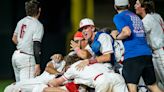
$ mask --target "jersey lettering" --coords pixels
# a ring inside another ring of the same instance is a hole
[[[20,38],[23,38],[25,32],[26,26],[25,24],[22,24],[21,29]]]
[[[131,15],[130,17],[133,24],[134,30],[133,31],[136,35],[138,37],[144,37],[145,36],[144,32],[143,28],[144,29],[142,25],[142,23],[139,18],[139,17]]]

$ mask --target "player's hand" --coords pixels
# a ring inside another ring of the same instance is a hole
[[[117,30],[113,30],[110,34],[115,40],[117,38],[115,37],[119,34]]]
[[[84,69],[84,67],[88,65],[89,64],[89,60],[88,59],[84,59],[86,60],[82,60],[77,66],[76,64],[76,69],[80,71]]]
[[[63,56],[60,54],[55,54],[53,55],[52,55],[50,59],[51,59],[56,62],[59,62],[63,60]]]
[[[40,66],[41,65],[37,64],[36,63],[35,68],[34,76],[36,76],[40,75],[41,69],[40,70]]]
[[[80,48],[79,44],[72,40],[71,40],[70,44],[71,48],[70,50],[75,50],[76,48]]]

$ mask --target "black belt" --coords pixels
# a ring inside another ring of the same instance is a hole
[[[28,55],[32,55],[33,57],[33,54],[25,53],[27,52],[20,51],[20,53],[27,54]]]

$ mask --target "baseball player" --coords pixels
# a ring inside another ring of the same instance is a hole
[[[20,91],[31,92],[36,85],[45,84],[47,84],[49,80],[53,79],[54,78],[58,75],[64,73],[62,72],[64,67],[65,67],[66,62],[63,59],[62,55],[60,54],[55,54],[52,56],[51,57],[52,60],[48,62],[44,72],[40,75],[34,78],[29,79],[25,80],[20,80],[22,81],[17,82],[14,84],[12,84],[7,87],[6,88],[4,91],[5,92],[15,92]]]
[[[40,4],[38,1],[32,0],[28,0],[30,1],[25,2],[25,8],[27,16],[22,19],[18,22],[13,35],[12,40],[16,45],[17,50],[15,50],[12,56],[12,64],[14,71],[16,82],[27,79],[32,78],[40,74],[40,57],[41,51],[40,53],[41,46],[40,48],[42,38],[44,33],[43,26],[39,21],[38,19],[40,15],[41,9]]]
[[[58,78],[54,79],[50,81],[49,82],[50,88],[51,90],[51,87],[56,87],[60,85],[64,82],[69,79],[74,79],[74,83],[77,84],[83,84],[93,88],[95,88],[95,92],[128,92],[125,82],[122,76],[118,74],[113,72],[113,70],[108,69],[105,65],[101,63],[89,64],[88,66],[84,67],[83,71],[80,71],[76,69],[76,66],[82,62],[84,61],[79,61],[77,62],[76,62],[68,68],[68,69],[64,74],[64,75]],[[44,89],[44,92],[50,92],[48,91],[49,87]],[[53,91],[55,92],[55,90]]]
[[[153,55],[153,61],[154,67],[156,71],[157,77],[157,81],[161,81],[161,82],[163,86],[163,91],[164,89],[164,48],[163,50],[164,46],[164,32],[162,26],[163,28],[162,23],[163,21],[159,14],[154,13],[155,11],[154,7],[153,6],[154,2],[152,1],[141,0],[137,0],[135,5],[136,13],[142,16],[143,19],[142,19],[144,26],[147,39],[149,46],[152,48],[153,52],[152,57]]]

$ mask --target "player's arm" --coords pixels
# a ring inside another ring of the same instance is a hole
[[[105,54],[104,54],[95,58],[95,60],[99,63],[103,62],[107,62],[111,61],[111,54],[109,53]]]
[[[55,74],[60,73],[56,70],[58,69],[55,69],[51,61],[49,62],[48,62],[46,67],[45,70],[47,72],[51,74]]]
[[[122,40],[127,38],[131,35],[131,31],[129,27],[127,26],[125,26],[122,30],[120,34],[118,34],[115,38],[119,40]]]
[[[116,39],[116,36],[120,33],[116,30],[111,30],[113,31],[109,34],[115,39]]]
[[[62,76],[58,78],[54,78],[54,79],[49,81],[48,84],[50,87],[56,87],[63,84],[66,80],[62,77]]]
[[[43,92],[69,92],[65,86],[62,86],[58,87],[48,87],[44,88]]]
[[[41,56],[40,58],[41,50],[41,43],[39,41],[35,41],[32,43],[34,43],[33,47],[34,51],[34,55],[36,63],[35,68],[35,74],[33,75],[39,75],[40,73],[40,66]]]
[[[18,43],[17,39],[17,36],[14,32],[12,39],[13,43],[16,44]]]
[[[82,62],[80,62],[77,66],[76,64],[76,69],[80,71],[84,69],[84,67],[88,65],[89,64],[99,63],[108,62],[111,60],[111,55],[109,52],[108,54],[104,54],[95,58],[93,58],[82,60]]]
[[[51,74],[58,74],[59,73],[56,69],[48,67],[47,68],[46,66],[45,71]]]
[[[76,50],[77,55],[81,58],[84,59],[90,58],[91,56],[91,55],[87,50],[83,49],[78,48],[80,49]]]
[[[34,50],[34,55],[36,63],[36,64],[40,64],[41,58],[40,59],[41,49],[41,43],[38,41],[34,41],[34,48],[33,46]]]

